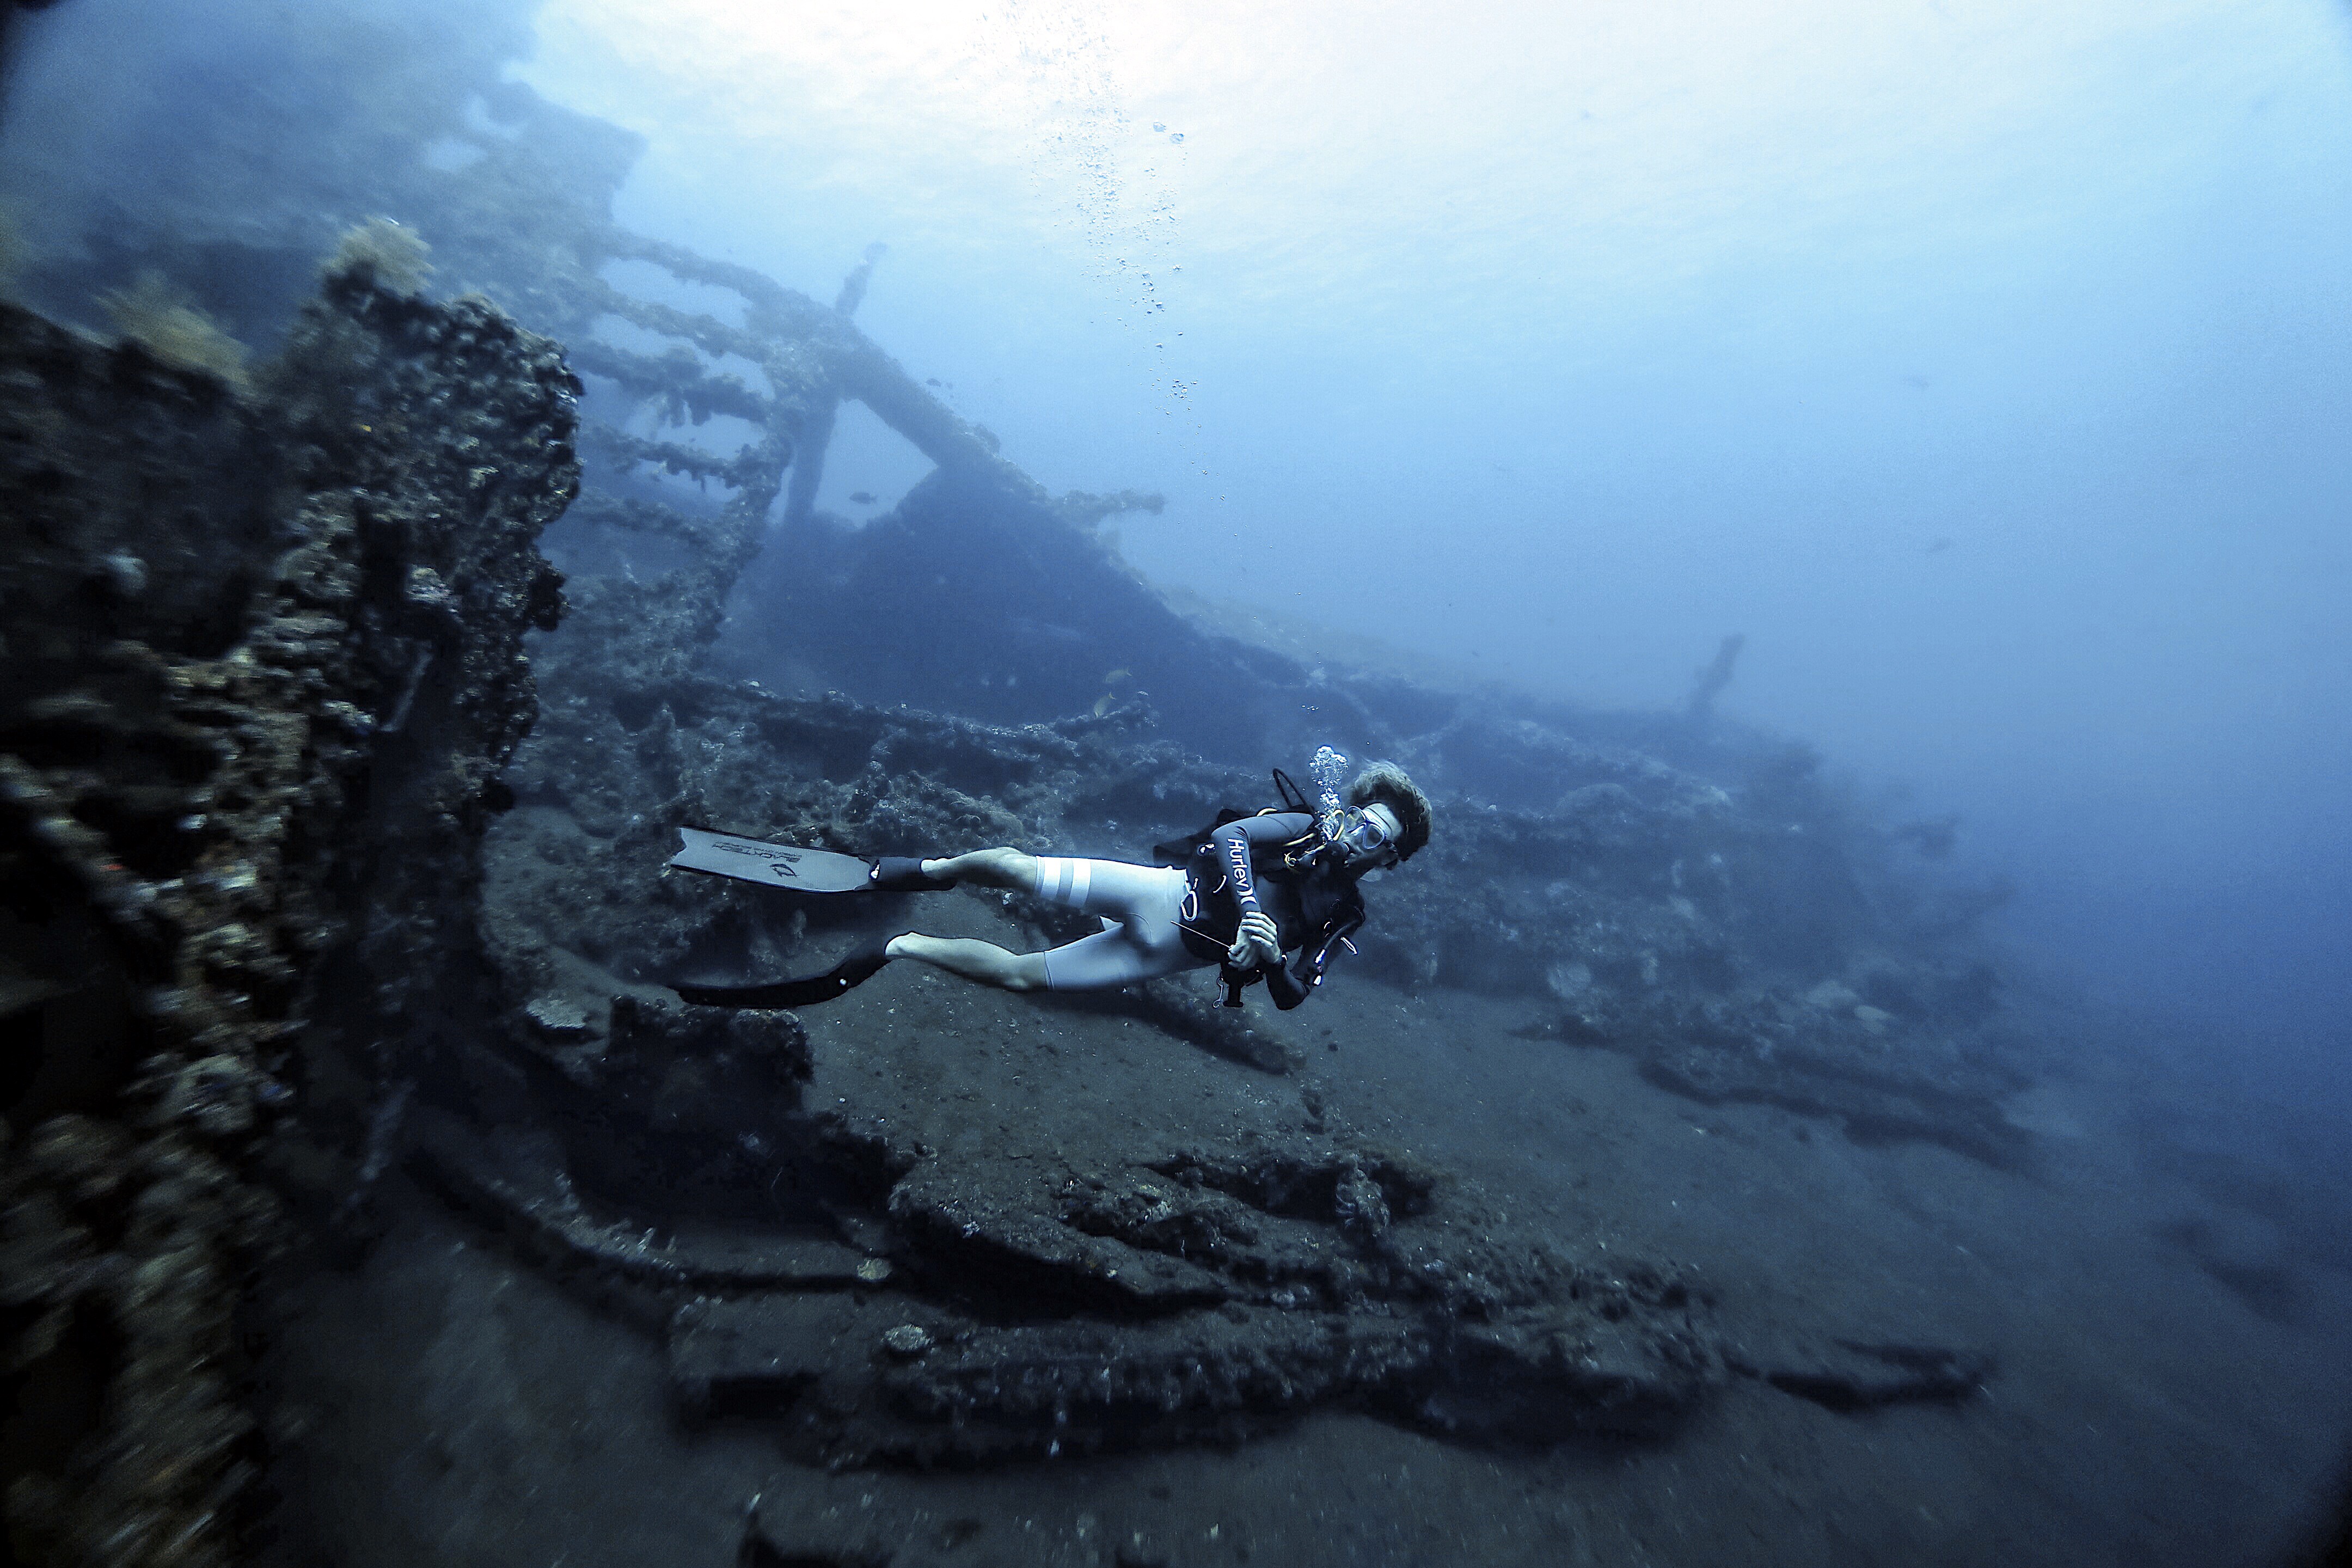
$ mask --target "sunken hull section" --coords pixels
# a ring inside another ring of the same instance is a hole
[[[257,392],[0,307],[0,449],[10,644],[0,714],[0,849],[6,896],[5,1233],[9,1378],[39,1426],[37,1457],[6,1490],[10,1536],[33,1561],[187,1563],[234,1560],[268,1451],[250,1382],[255,1282],[289,1246],[365,1233],[368,1185],[385,1165],[394,1107],[456,1037],[477,1029],[491,992],[471,927],[482,827],[507,802],[496,777],[535,709],[521,637],[559,614],[558,580],[533,543],[572,493],[573,381],[554,347],[479,304],[436,305],[377,288],[365,269],[332,275]]]

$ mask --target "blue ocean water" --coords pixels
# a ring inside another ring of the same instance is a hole
[[[1942,890],[2013,889],[1991,919],[2008,1030],[2048,1068],[1987,1112],[2015,1166],[1829,1109],[1709,1094],[1703,1072],[1576,1047],[1596,952],[1559,952],[1535,988],[1339,983],[1271,1053],[1288,1076],[1143,1036],[1135,1019],[881,980],[811,1020],[816,1105],[850,1107],[994,1181],[1134,1163],[1126,1130],[1198,1112],[1268,1141],[1335,1126],[1444,1167],[1465,1232],[1489,1230],[1671,1261],[1756,1322],[1903,1323],[1995,1352],[1999,1371],[1953,1407],[1864,1413],[1727,1398],[1676,1442],[1520,1450],[1433,1438],[1475,1400],[1433,1395],[1413,1429],[1351,1409],[1234,1442],[1071,1465],[824,1470],[769,1427],[677,1420],[662,1334],[419,1197],[364,1264],[306,1281],[285,1341],[311,1495],[352,1561],[794,1558],[751,1505],[880,1518],[913,1562],[1261,1562],[2174,1561],[2263,1560],[2321,1500],[2342,1390],[2352,887],[2347,496],[2352,496],[2352,13],[2339,3],[1799,5],[1124,5],[985,0],[893,8],[554,0],[512,16],[383,3],[323,12],[357,60],[415,37],[631,133],[619,220],[825,300],[870,261],[856,325],[1049,491],[1152,489],[1165,504],[1108,525],[1118,559],[1181,607],[1297,656],[1664,728],[1727,636],[1745,639],[1717,714],[1819,753],[1839,797],[1954,849],[1920,874]],[[14,33],[0,177],[37,240],[68,232],[92,276],[121,262],[104,245],[231,168],[255,211],[282,200],[268,149],[372,113],[407,156],[409,99],[352,106],[307,16],[254,1],[66,0]],[[529,783],[491,850],[509,885],[639,843],[640,818]],[[891,511],[933,465],[856,403],[843,405],[814,503],[843,532]],[[1790,995],[1871,1048],[1900,1000],[1808,973]],[[1034,669],[1090,658],[1089,634],[1023,603],[1003,623]],[[657,540],[607,554],[554,534],[579,579],[648,580],[683,557]],[[621,262],[614,284],[737,325],[744,299]],[[226,222],[173,263],[199,293],[243,254]],[[1139,853],[1127,808],[1073,827],[1087,851]],[[646,702],[622,751],[649,755],[691,726]],[[671,437],[728,450],[754,428],[724,415]],[[659,356],[661,334],[604,319],[604,341]],[[448,134],[423,162],[462,171],[481,147]],[[742,952],[778,953],[807,923],[737,938]],[[737,601],[734,653],[757,644],[757,599]],[[1038,931],[955,904],[974,934]],[[835,671],[761,667],[778,692]],[[623,984],[572,953],[565,984]],[[1679,859],[1654,902],[1692,907]],[[512,134],[481,99],[466,135]]]
[[[1149,578],[1388,641],[1464,671],[1604,705],[1673,702],[1722,635],[1749,637],[1729,711],[1815,741],[1864,778],[1964,816],[1963,855],[2017,881],[2019,938],[2117,999],[2187,1009],[2263,1039],[2265,1060],[2341,1090],[2352,878],[2346,645],[2346,255],[2352,250],[2352,19],[2336,4],[1746,5],[1694,2],[1551,14],[1528,6],[940,5],[878,31],[861,9],[551,5],[524,79],[649,137],[622,205],[627,218],[822,289],[871,241],[891,245],[863,317],[1052,485],[1147,484],[1171,500],[1121,547]],[[915,475],[886,432],[849,430],[831,471],[837,489],[890,494]]]

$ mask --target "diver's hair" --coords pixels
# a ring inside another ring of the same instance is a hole
[[[1433,815],[1428,797],[1396,763],[1378,760],[1366,766],[1349,784],[1347,798],[1350,805],[1360,806],[1374,803],[1385,804],[1395,813],[1403,830],[1399,843],[1400,859],[1408,859],[1430,840]]]

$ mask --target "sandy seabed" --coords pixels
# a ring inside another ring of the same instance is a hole
[[[1356,1138],[1407,1147],[1477,1188],[1484,1205],[1569,1242],[1681,1265],[1717,1291],[1729,1317],[1990,1350],[1999,1369],[1970,1399],[1845,1415],[1738,1377],[1663,1440],[1583,1440],[1539,1451],[1470,1447],[1353,1413],[1319,1414],[1238,1447],[1162,1450],[955,1471],[824,1470],[792,1462],[758,1422],[688,1424],[673,1405],[659,1342],[517,1264],[499,1238],[405,1184],[387,1189],[393,1229],[358,1269],[316,1276],[294,1295],[269,1367],[280,1401],[281,1489],[331,1558],[345,1563],[599,1563],[1213,1564],[2263,1564],[2295,1541],[2332,1474],[2351,1390],[2352,1281],[2323,1267],[2299,1271],[2292,1300],[2249,1296],[2178,1243],[2183,1223],[2231,1220],[2144,1152],[2145,1086],[2105,1048],[2010,1107],[2036,1140],[2028,1169],[2000,1171],[1935,1145],[1857,1146],[1832,1125],[1759,1105],[1703,1106],[1653,1087],[1623,1057],[1515,1035],[1544,1016],[1538,1003],[1434,989],[1413,996],[1342,974],[1300,1013],[1260,1017],[1303,1066],[1277,1076],[1208,1055],[1132,1019],[975,990],[901,964],[837,1005],[806,1013],[817,1066],[808,1101],[912,1123],[950,1157],[1050,1162],[1180,1124],[1238,1138],[1297,1124],[1308,1092]],[[773,1540],[839,1542],[822,1557],[774,1551]]]

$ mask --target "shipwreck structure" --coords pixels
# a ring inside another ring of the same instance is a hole
[[[765,1422],[806,1467],[964,1466],[1245,1438],[1318,1408],[1355,1408],[1465,1443],[1657,1435],[1740,1375],[1838,1409],[1966,1395],[1990,1366],[1975,1352],[1764,1331],[1679,1268],[1539,1233],[1423,1156],[1360,1135],[1297,1079],[1297,1052],[1173,983],[1072,1014],[1286,1089],[1243,1130],[1171,1103],[1127,1124],[1064,1124],[1047,1152],[962,1135],[961,1100],[891,1095],[822,1058],[797,1018],[686,1008],[658,984],[685,966],[803,963],[861,917],[664,879],[670,825],[689,820],[873,853],[996,841],[1125,856],[1261,792],[1260,763],[1327,742],[1404,761],[1442,796],[1430,873],[1388,898],[1361,967],[1399,992],[1457,985],[1528,998],[1548,1035],[1634,1055],[1656,1081],[1699,1100],[1769,1100],[1874,1139],[1928,1139],[1999,1163],[2025,1152],[1993,1102],[2020,1079],[1988,968],[1960,936],[1971,913],[1909,876],[1905,836],[1853,810],[1804,753],[1714,724],[1579,713],[1297,662],[1202,630],[1123,567],[1094,526],[1150,496],[1047,492],[855,327],[863,268],[830,304],[611,221],[631,139],[497,79],[494,38],[394,125],[412,158],[349,158],[336,125],[268,152],[293,165],[276,197],[242,184],[131,213],[59,194],[0,331],[0,589],[9,605],[0,713],[0,858],[6,865],[0,1292],[20,1422],[5,1447],[7,1528],[30,1562],[217,1563],[305,1540],[299,1380],[280,1347],[297,1279],[363,1266],[408,1192],[433,1194],[516,1270],[552,1281],[661,1344],[681,1420]],[[812,504],[836,409],[856,400],[936,465],[887,515],[852,531]],[[973,1047],[945,1024],[861,1047],[910,1083],[948,1082]],[[188,296],[177,326],[132,311],[108,340],[64,325],[152,269]],[[867,1561],[771,1505],[749,1536],[764,1561]],[[967,898],[960,920],[1011,941],[1066,934],[1052,913]],[[1048,607],[1056,646],[977,606],[995,582]],[[832,688],[793,695],[746,674],[789,654]],[[242,371],[205,332],[270,351]]]

